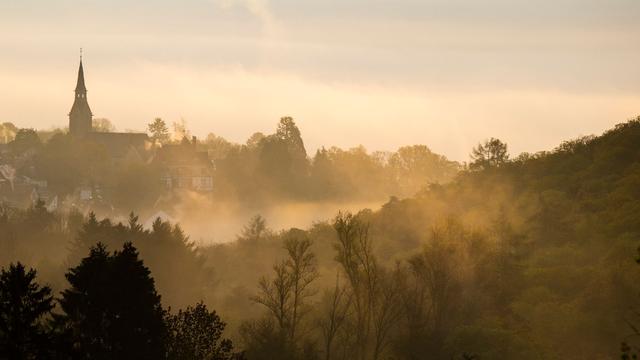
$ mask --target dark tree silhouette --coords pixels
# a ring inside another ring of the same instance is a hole
[[[21,154],[30,149],[37,148],[42,145],[41,141],[37,133],[34,129],[19,129],[16,133],[14,140],[9,144],[10,149],[16,154]]]
[[[210,312],[204,304],[201,302],[192,307],[187,307],[186,310],[180,310],[176,315],[168,314],[166,320],[168,331],[167,351],[169,360],[185,360],[200,359],[215,360],[238,359],[242,356],[233,353],[233,345],[231,340],[222,338],[223,332],[226,325],[214,311]]]
[[[66,275],[71,287],[63,292],[60,304],[65,314],[62,319],[71,330],[74,349],[87,358],[106,359],[159,359],[165,356],[164,340],[165,336],[164,313],[160,303],[160,297],[156,292],[154,282],[149,271],[138,257],[138,252],[131,243],[125,243],[122,250],[110,254],[104,245],[100,244],[91,248],[89,256],[83,259],[77,267],[70,269]]]
[[[281,330],[277,322],[271,317],[267,317],[243,323],[240,328],[240,334],[243,340],[245,352],[248,359],[259,360],[268,360],[272,359],[287,360],[293,360],[297,359],[296,350],[291,342],[287,338],[287,334]]]
[[[500,166],[509,160],[509,155],[507,149],[507,145],[500,140],[495,138],[491,138],[483,143],[478,144],[472,151],[471,156],[472,161],[469,166],[473,170],[481,170]]]
[[[53,307],[50,287],[38,285],[35,281],[36,271],[32,269],[28,270],[20,263],[10,265],[8,270],[2,269],[0,276],[0,359],[27,359],[46,358],[51,346],[51,337],[43,322]]]
[[[160,118],[156,118],[152,123],[148,124],[148,130],[151,135],[151,139],[155,142],[160,143],[164,143],[168,142],[170,138],[168,129],[165,122]]]

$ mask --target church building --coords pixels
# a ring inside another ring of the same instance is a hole
[[[87,98],[87,90],[85,84],[83,65],[81,56],[79,66],[77,82],[75,90],[75,98],[69,116],[69,131],[72,136],[89,140],[103,145],[113,159],[118,160],[129,157],[144,158],[143,154],[150,144],[147,134],[143,133],[126,133],[104,132],[97,132],[93,130],[92,117],[93,116]]]
[[[126,133],[100,132],[94,131],[92,123],[92,113],[87,100],[87,90],[85,84],[83,65],[81,56],[79,68],[74,102],[69,115],[69,131],[72,136],[102,144],[114,160],[143,160],[157,163],[162,169],[161,181],[168,190],[191,190],[201,192],[211,192],[213,188],[213,164],[206,151],[198,151],[196,138],[188,142],[185,138],[180,144],[168,144],[152,147],[149,137],[144,133]]]

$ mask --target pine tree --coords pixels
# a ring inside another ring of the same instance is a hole
[[[72,329],[73,346],[82,356],[99,359],[159,359],[165,356],[164,340],[165,336],[164,313],[150,272],[139,258],[137,250],[131,243],[125,243],[122,250],[110,254],[104,245],[100,244],[91,248],[89,256],[83,259],[77,267],[71,269],[66,275],[71,287],[63,292],[60,304],[64,314],[63,319],[67,327]]]
[[[50,287],[38,285],[35,281],[36,271],[32,269],[27,271],[20,262],[15,265],[11,264],[8,270],[2,269],[0,276],[0,359],[25,359],[46,358],[51,345],[50,335],[43,322],[53,307]]]

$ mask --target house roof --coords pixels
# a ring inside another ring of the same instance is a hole
[[[145,149],[145,145],[148,140],[147,134],[143,133],[121,133],[99,132],[92,132],[87,134],[87,138],[95,142],[103,145],[111,156],[116,157],[124,157],[132,151],[132,149],[137,150]]]

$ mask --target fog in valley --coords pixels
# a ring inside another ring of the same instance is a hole
[[[224,203],[212,204],[195,200],[191,203],[181,204],[173,216],[163,212],[154,214],[147,218],[145,225],[152,225],[152,221],[158,216],[164,219],[180,223],[183,228],[198,245],[209,245],[215,243],[234,241],[242,229],[255,215],[260,215],[269,221],[270,226],[276,229],[301,228],[311,227],[315,222],[321,222],[331,218],[335,215],[336,209],[342,209],[347,211],[356,212],[362,209],[379,209],[387,199],[378,201],[346,202],[297,202],[272,205],[268,207],[244,208],[235,203]],[[198,194],[190,194],[191,197],[198,198]]]
[[[269,0],[101,1],[0,1],[0,198],[0,359],[333,360],[638,359],[640,348],[640,69],[640,2],[624,0],[471,1],[413,0],[275,1]]]
[[[19,290],[8,285],[21,282],[41,286],[18,294],[41,306],[32,328],[33,337],[6,338],[3,346],[14,353],[41,351],[63,358],[86,354],[122,354],[174,358],[324,359],[431,358],[581,358],[621,352],[633,354],[633,310],[638,300],[636,252],[638,238],[637,203],[640,118],[626,121],[601,135],[565,141],[549,151],[512,155],[504,141],[489,138],[471,149],[468,163],[453,162],[422,145],[409,145],[392,152],[331,148],[307,155],[302,135],[292,117],[282,117],[271,134],[257,133],[242,145],[211,135],[204,139],[189,138],[180,123],[170,128],[160,117],[149,124],[148,134],[112,132],[109,120],[94,121],[82,130],[71,115],[70,130],[39,131],[2,124],[7,141],[2,146],[2,205],[0,215],[0,260],[4,264],[0,290],[7,297]],[[91,340],[109,334],[108,342],[98,345]],[[94,329],[98,318],[111,319]],[[18,336],[8,327],[5,336]]]

